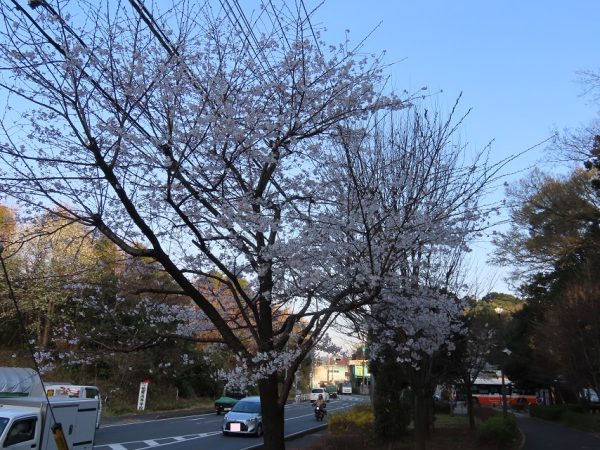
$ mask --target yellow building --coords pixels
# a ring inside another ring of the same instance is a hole
[[[347,365],[321,365],[314,368],[312,387],[326,386],[327,385],[332,384],[336,385],[350,379],[349,378],[349,370]]]

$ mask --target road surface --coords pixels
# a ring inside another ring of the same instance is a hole
[[[97,431],[94,450],[140,450],[161,448],[161,450],[196,450],[200,448],[216,448],[224,450],[240,450],[247,449],[262,443],[264,438],[251,437],[223,436],[220,429],[224,417],[212,413],[204,414],[162,419],[146,420],[139,418],[131,419],[126,423],[120,423],[104,425]],[[290,404],[285,406],[285,435],[289,435],[306,431],[320,427],[323,423],[315,421],[313,409],[308,402],[297,404]],[[327,406],[330,413],[350,408],[359,403],[366,401],[365,397],[354,395],[346,395],[336,399],[332,399]]]

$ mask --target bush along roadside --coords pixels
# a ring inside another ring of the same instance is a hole
[[[328,428],[331,433],[348,433],[366,435],[372,435],[374,424],[374,414],[371,405],[367,404],[362,405],[358,405],[347,411],[333,414],[328,420]]]
[[[498,448],[505,448],[510,444],[515,442],[519,437],[519,432],[515,418],[513,414],[504,415],[498,414],[488,418],[478,427],[477,434],[477,440],[480,444],[491,445],[497,445]]]
[[[558,421],[570,427],[585,431],[600,433],[600,414],[592,414],[585,412],[581,406],[577,405],[550,405],[548,406],[532,406],[530,409],[531,416],[550,421]]]

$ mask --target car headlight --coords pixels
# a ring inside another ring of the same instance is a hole
[[[253,417],[255,418],[251,418],[246,421],[250,423],[255,423],[257,422],[257,418]]]
[[[228,418],[228,413],[224,415],[224,419],[227,420]]]

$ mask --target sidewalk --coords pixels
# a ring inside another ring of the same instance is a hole
[[[517,417],[519,427],[525,435],[525,441],[522,450],[600,450],[600,434],[585,432],[573,429],[565,426],[559,423],[528,417]]]

